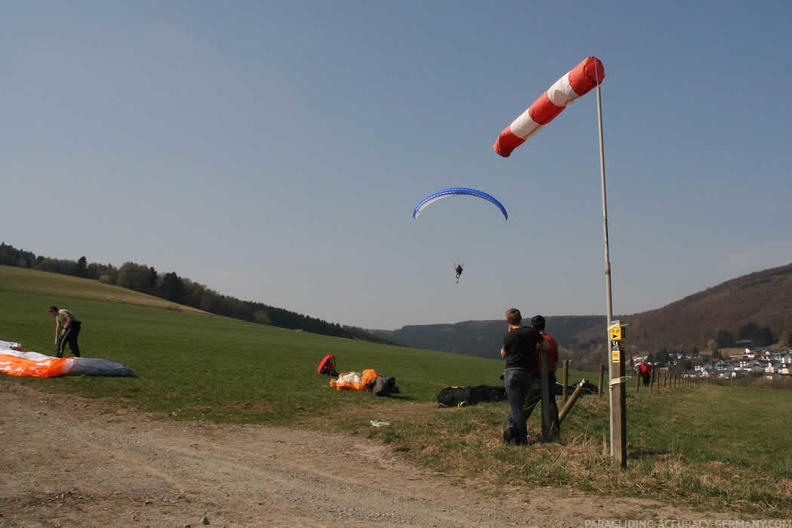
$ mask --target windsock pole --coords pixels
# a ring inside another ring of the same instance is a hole
[[[600,163],[603,216],[606,293],[607,324],[606,329],[608,340],[606,351],[610,367],[609,371],[610,445],[610,456],[622,467],[627,467],[626,415],[626,399],[624,375],[624,359],[623,350],[619,355],[617,362],[611,353],[611,345],[609,331],[613,318],[611,273],[607,211],[607,191],[605,169],[601,92],[599,83],[596,87],[597,110],[598,118]]]
[[[622,346],[621,340],[611,341],[610,336],[610,328],[613,321],[611,274],[609,251],[607,211],[607,203],[601,97],[600,86],[605,76],[604,68],[601,61],[592,56],[585,59],[559,79],[508,126],[501,132],[493,145],[493,150],[502,157],[509,157],[514,150],[551,121],[576,99],[596,88],[599,135],[600,165],[601,177],[605,257],[607,323],[608,345],[606,349],[610,366],[610,445],[611,455],[622,467],[626,467],[626,434],[624,358],[621,348],[616,348],[617,353],[611,354],[611,345]]]

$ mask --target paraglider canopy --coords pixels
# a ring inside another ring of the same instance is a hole
[[[326,374],[332,376],[337,376],[338,374],[336,370],[335,363],[335,358],[332,354],[328,354],[321,360],[317,368],[317,374]]]
[[[439,190],[428,195],[421,199],[414,209],[413,214],[413,218],[417,218],[424,209],[442,199],[454,196],[470,196],[486,200],[490,202],[500,209],[505,219],[508,219],[508,213],[502,203],[488,193],[476,189],[461,187],[452,187]]]

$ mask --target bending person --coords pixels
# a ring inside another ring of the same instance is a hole
[[[60,309],[54,305],[49,307],[48,313],[55,318],[55,333],[56,357],[62,357],[65,350],[66,343],[68,344],[73,355],[76,357],[81,357],[78,341],[78,337],[81,329],[81,322],[68,309]]]

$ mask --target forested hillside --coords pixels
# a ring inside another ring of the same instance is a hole
[[[390,343],[385,339],[373,335],[361,328],[340,325],[257,302],[242,300],[221,294],[189,279],[181,277],[175,272],[160,273],[153,267],[128,261],[119,268],[109,264],[89,263],[84,255],[75,261],[41,256],[25,250],[21,250],[0,242],[0,265],[33,269],[95,280],[105,284],[118,286],[212,313],[261,324],[331,336],[365,340],[383,343]]]
[[[750,346],[768,346],[775,343],[785,346],[792,346],[792,263],[783,266],[752,273],[728,281],[694,294],[661,308],[625,317],[631,324],[630,339],[634,345],[643,350],[682,349],[682,350],[724,348],[742,344]]]
[[[712,353],[720,348],[743,347],[792,346],[792,263],[736,278],[689,296],[659,309],[630,315],[615,315],[614,319],[627,323],[627,348],[629,355],[658,354],[669,352]],[[373,330],[375,334],[404,345],[486,357],[497,357],[505,330],[504,321],[470,321],[448,324],[406,326],[395,331]],[[574,360],[575,368],[595,368],[607,359],[606,316],[547,316],[547,330],[558,339],[562,358]]]
[[[109,264],[89,263],[84,256],[75,261],[45,257],[0,242],[0,265],[21,267],[91,279],[159,297],[166,300],[221,315],[257,323],[333,336],[368,340],[477,356],[497,358],[505,329],[505,322],[498,320],[472,321],[444,324],[406,326],[397,330],[369,330],[332,323],[258,302],[246,301],[223,295],[173,272],[163,273],[143,264],[128,262],[117,268]],[[707,351],[742,346],[762,347],[771,345],[792,346],[792,263],[736,278],[694,294],[661,308],[631,315],[615,315],[614,319],[627,323],[627,348],[629,355]],[[607,359],[606,319],[604,315],[547,316],[547,328],[559,341],[562,359],[573,359],[577,368],[594,368]]]
[[[468,321],[450,324],[418,325],[405,326],[397,330],[369,330],[374,334],[391,341],[409,346],[483,357],[498,358],[506,328],[505,322],[501,320],[486,320],[484,321]],[[596,368],[604,359],[604,330],[607,319],[603,316],[548,316],[547,321],[547,329],[559,342],[561,358],[573,360],[576,368]]]

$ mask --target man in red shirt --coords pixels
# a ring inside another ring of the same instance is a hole
[[[532,327],[538,331],[549,344],[547,352],[548,376],[548,382],[550,393],[551,433],[554,437],[560,429],[559,412],[556,401],[556,390],[557,382],[555,373],[558,361],[558,345],[555,339],[544,331],[546,324],[545,317],[536,314],[531,321]],[[531,415],[534,409],[542,400],[541,367],[541,359],[540,350],[537,348],[533,371],[534,377],[531,386],[525,397],[523,408],[527,420]]]
[[[639,372],[645,386],[649,386],[651,379],[651,370],[650,366],[644,358],[639,367]]]

